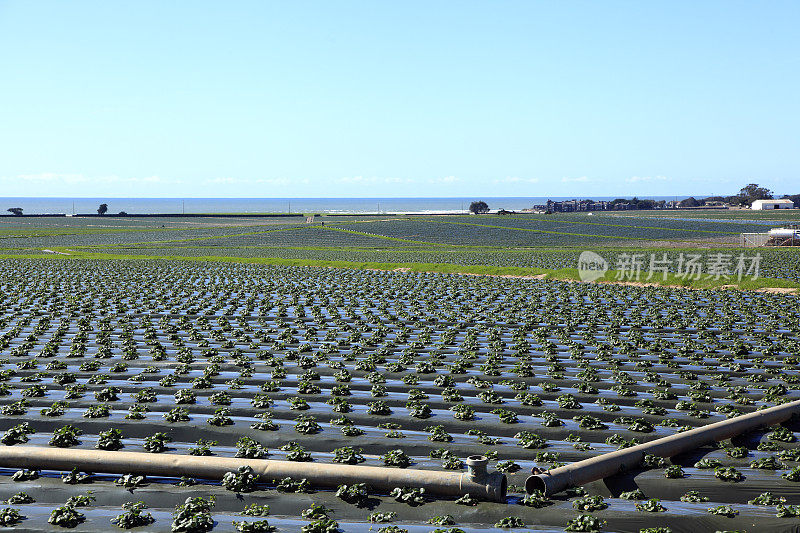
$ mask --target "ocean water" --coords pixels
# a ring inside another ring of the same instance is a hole
[[[491,209],[519,210],[546,203],[549,198],[537,197],[494,197],[444,198],[186,198],[78,198],[6,197],[0,199],[0,213],[11,207],[21,207],[26,214],[62,213],[66,214],[85,213],[95,213],[100,203],[106,203],[110,214],[119,212],[152,214],[157,213],[308,213],[354,214],[365,213],[451,213],[466,212],[471,202],[477,200],[485,200]],[[555,201],[572,199],[572,197],[550,197]],[[671,200],[675,197],[651,197],[656,200]],[[612,200],[612,197],[597,197],[593,200]]]

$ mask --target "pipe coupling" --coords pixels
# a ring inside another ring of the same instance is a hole
[[[489,473],[487,470],[488,460],[485,456],[479,455],[474,455],[467,458],[466,463],[468,468],[467,473],[462,474],[462,478],[461,488],[462,492],[485,499],[498,502],[505,502],[507,493],[507,479],[505,474],[497,471]]]
[[[467,458],[466,463],[468,470],[467,474],[473,482],[479,483],[487,477],[488,458],[482,455],[472,455]]]

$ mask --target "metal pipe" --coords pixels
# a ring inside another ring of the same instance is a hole
[[[575,487],[638,467],[646,454],[667,458],[688,451],[695,449],[712,442],[719,441],[742,434],[762,426],[771,426],[782,422],[800,412],[800,400],[787,403],[672,435],[635,446],[591,458],[528,477],[526,481],[526,490],[529,494],[535,491],[540,491],[547,495],[554,494],[571,487]]]
[[[425,488],[426,492],[435,495],[459,497],[467,494],[480,499],[500,502],[505,501],[507,486],[506,476],[499,472],[488,473],[486,467],[487,459],[482,456],[472,456],[467,459],[469,469],[467,473],[381,467],[268,460],[129,452],[24,446],[0,446],[0,467],[70,471],[75,468],[84,472],[119,474],[129,473],[179,478],[183,476],[207,479],[221,479],[226,473],[235,471],[241,466],[250,466],[264,483],[285,478],[306,479],[315,486],[335,488],[341,484],[366,483],[371,490],[387,492],[396,487]]]

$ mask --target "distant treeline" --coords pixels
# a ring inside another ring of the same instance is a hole
[[[748,184],[737,194],[729,196],[711,196],[703,198],[690,197],[676,202],[667,202],[663,200],[640,199],[636,197],[630,199],[620,198],[607,202],[595,202],[591,200],[582,200],[581,203],[598,204],[609,210],[626,209],[646,210],[651,209],[662,209],[675,206],[683,208],[702,207],[718,207],[723,205],[735,207],[750,207],[755,200],[774,199],[773,192],[756,184]],[[780,196],[781,199],[789,199],[793,201],[796,208],[800,207],[800,194]]]
[[[738,196],[714,196],[698,199],[690,197],[679,202],[679,207],[697,207],[712,206],[720,204],[726,204],[732,206],[749,207],[756,199],[772,199],[774,197],[750,199],[742,199]],[[800,208],[800,194],[784,195],[779,199],[791,199],[795,208]]]
[[[713,205],[725,204],[733,206],[749,207],[755,200],[765,200],[774,198],[772,191],[757,184],[749,184],[742,188],[738,194],[730,196],[712,196],[698,199],[694,197],[690,197],[680,201],[678,207],[699,207]],[[784,195],[780,199],[791,199],[795,207],[800,207],[800,194]]]

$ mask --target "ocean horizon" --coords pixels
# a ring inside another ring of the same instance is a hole
[[[484,200],[492,210],[503,209],[519,211],[540,204],[544,204],[549,199],[556,201],[579,199],[584,197],[474,197],[365,198],[159,198],[83,198],[51,197],[0,197],[0,212],[16,206],[22,208],[25,214],[61,214],[94,213],[102,202],[107,204],[109,214],[122,212],[147,214],[160,213],[214,214],[231,213],[253,214],[260,213],[319,213],[342,214],[377,213],[453,213],[466,212],[471,201]],[[641,196],[642,199],[667,200],[683,199],[687,196]],[[612,200],[618,197],[591,197],[595,201]]]

